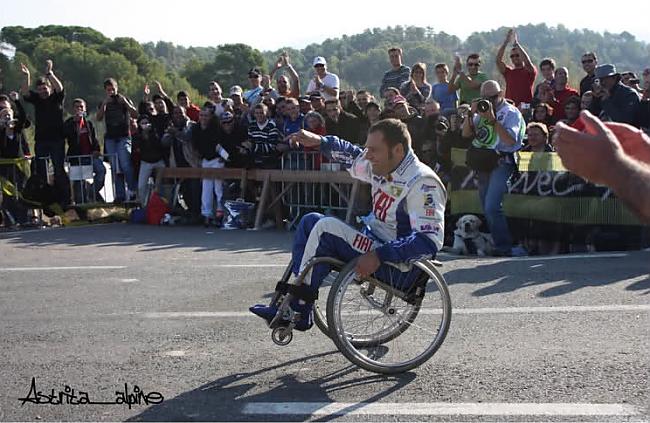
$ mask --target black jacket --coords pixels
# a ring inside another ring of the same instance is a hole
[[[218,157],[216,148],[219,143],[220,127],[213,121],[208,128],[202,129],[200,124],[196,123],[192,125],[191,134],[191,141],[194,148],[198,152],[201,159],[212,160]]]
[[[75,120],[73,116],[64,122],[63,129],[63,134],[68,146],[67,152],[67,156],[76,156],[81,155],[80,145],[77,122]],[[93,152],[100,152],[100,146],[96,136],[96,132],[94,126],[90,120],[85,119],[86,126],[88,131],[89,138]]]
[[[164,151],[161,141],[153,127],[149,132],[149,136],[145,138],[140,130],[134,135],[133,140],[134,147],[139,149],[141,162],[142,161],[149,163],[155,163],[163,159]]]

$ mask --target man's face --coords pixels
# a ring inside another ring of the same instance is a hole
[[[546,107],[542,106],[539,106],[535,108],[534,115],[534,119],[539,122],[544,122],[547,118],[547,112]]]
[[[365,109],[370,100],[370,95],[369,97],[368,93],[363,93],[357,94],[356,99],[357,103],[362,110]]]
[[[311,102],[303,101],[301,101],[299,105],[299,108],[301,113],[306,114],[311,111],[313,110]]]
[[[537,147],[545,145],[546,141],[545,135],[541,129],[534,127],[530,127],[527,132],[528,138],[528,142],[531,147]]]
[[[221,121],[221,125],[224,131],[229,134],[233,132],[234,128],[234,119],[232,119],[225,121]]]
[[[567,83],[568,79],[568,71],[564,68],[558,68],[555,73],[555,77],[556,83],[560,86],[561,86]]]
[[[426,117],[435,116],[439,116],[440,114],[440,107],[438,103],[426,103],[424,107],[424,113]]]
[[[381,114],[380,110],[376,107],[370,107],[366,109],[366,115],[371,122],[375,122],[375,121],[379,120],[380,114]]]
[[[336,122],[339,118],[340,114],[340,110],[338,105],[334,103],[330,103],[325,105],[326,111],[327,116],[332,120]]]
[[[326,69],[325,65],[319,64],[318,64],[314,66],[314,67],[316,74],[321,78],[323,78],[326,74]]]
[[[600,81],[601,86],[605,89],[609,91],[610,90],[616,85],[617,81],[616,76],[608,76],[599,79]]]
[[[402,64],[402,57],[401,52],[397,51],[399,50],[389,51],[389,58],[391,65],[395,68],[399,68]]]
[[[472,58],[474,59],[468,59],[466,63],[470,75],[477,75],[480,69],[480,60],[478,59]]]
[[[183,111],[183,110],[178,107],[175,107],[172,112],[172,120],[174,124],[180,124],[184,122],[186,117]]]
[[[277,82],[278,92],[283,95],[287,93],[289,89],[289,82],[287,77],[286,76],[282,76],[278,78],[276,82]]]
[[[258,75],[249,75],[248,79],[249,79],[250,86],[253,88],[255,88],[261,85],[260,82],[260,76]]]
[[[159,98],[154,101],[154,106],[156,110],[157,113],[162,114],[166,113],[166,105],[163,99],[162,99]]]
[[[266,121],[266,112],[261,108],[256,108],[254,111],[254,116],[256,120],[258,123],[262,123]]]
[[[448,75],[448,73],[446,69],[444,68],[437,68],[435,69],[436,77],[439,83],[443,83],[447,81]]]
[[[522,66],[523,64],[523,60],[521,51],[517,48],[513,48],[511,51],[510,56],[512,63],[517,68]]]
[[[385,141],[381,132],[376,131],[368,134],[365,146],[366,150],[365,157],[371,163],[373,174],[380,176],[386,176],[394,169],[395,169],[403,157],[403,149],[401,145],[397,145],[391,149]]]
[[[200,112],[199,118],[199,122],[202,128],[204,128],[204,129],[208,127],[213,117],[213,112],[207,109],[202,109]]]
[[[578,118],[580,110],[577,104],[571,103],[565,105],[564,109],[566,118],[572,121]]]
[[[311,100],[311,104],[314,110],[318,111],[323,109],[324,107],[324,101],[322,97],[313,97]]]
[[[597,65],[597,62],[593,56],[586,54],[588,55],[583,55],[581,60],[583,69],[585,72],[591,74],[595,69]]]
[[[551,65],[545,65],[541,66],[541,73],[545,80],[550,81],[554,79],[555,70],[554,69]]]
[[[117,87],[111,84],[110,84],[105,87],[105,89],[106,95],[109,96],[117,95],[118,91]]]
[[[37,85],[37,92],[40,98],[45,99],[49,97],[51,93],[51,88],[46,84],[39,84],[41,85]]]
[[[85,114],[86,110],[86,106],[85,103],[81,102],[75,102],[73,106],[73,111],[75,116],[77,117],[81,117]]]
[[[183,107],[188,108],[190,105],[190,100],[188,96],[182,96],[178,97],[178,104]]]
[[[220,102],[222,97],[222,94],[221,89],[218,85],[214,84],[210,84],[209,87],[208,93],[210,99],[216,102]]]
[[[285,110],[286,114],[292,119],[290,120],[296,120],[298,117],[300,113],[299,105],[294,103],[295,102],[288,102],[290,103],[286,103]]]

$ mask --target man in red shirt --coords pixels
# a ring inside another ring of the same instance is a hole
[[[200,108],[192,103],[188,94],[186,91],[179,91],[177,95],[177,101],[178,105],[184,107],[187,116],[194,122],[198,122],[200,112]]]
[[[537,73],[535,65],[531,62],[530,58],[518,41],[517,35],[514,29],[510,29],[503,43],[497,52],[496,61],[497,67],[506,80],[506,90],[505,97],[513,101],[515,106],[519,108],[521,103],[531,104],[533,97],[533,88]],[[503,58],[507,45],[512,38],[513,41],[510,57],[513,67],[506,65]]]
[[[554,108],[553,117],[557,120],[561,120],[566,118],[565,110],[565,106],[568,100],[572,97],[580,97],[578,91],[568,86],[568,69],[565,67],[556,68],[555,75],[555,83],[553,93],[554,97],[547,102]]]

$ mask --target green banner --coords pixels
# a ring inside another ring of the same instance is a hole
[[[579,225],[641,225],[640,221],[607,187],[592,184],[574,174],[567,172],[556,153],[539,153],[521,152],[519,166],[520,176],[509,183],[508,192],[504,199],[504,213],[509,217]],[[465,163],[465,149],[452,149],[453,168],[449,190],[452,214],[482,214],[475,171],[468,168]]]

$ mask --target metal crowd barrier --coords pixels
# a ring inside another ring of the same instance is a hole
[[[289,209],[290,215],[289,226],[293,227],[303,214],[310,211],[320,211],[328,214],[337,211],[345,212],[347,209],[346,198],[350,198],[352,184],[330,183],[309,183],[299,182],[288,188],[284,182],[281,190],[286,191],[282,201]],[[282,170],[319,170],[324,172],[341,170],[340,165],[328,162],[319,152],[297,151],[285,153],[282,158]]]
[[[112,203],[115,197],[115,181],[112,176],[111,167],[111,163],[117,163],[117,154],[101,155],[96,157],[92,155],[65,156],[64,168],[70,181],[71,198],[72,204],[79,205],[102,202],[103,203]],[[97,184],[103,187],[99,190],[94,189]],[[98,178],[103,178],[103,180],[94,181]],[[102,166],[103,168],[96,168],[96,166]]]

